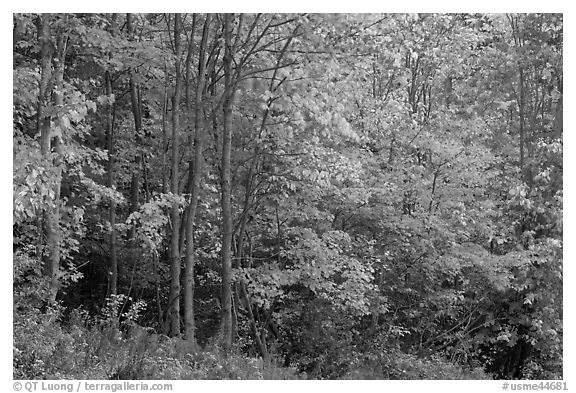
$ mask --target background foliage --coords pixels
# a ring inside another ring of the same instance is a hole
[[[563,18],[556,14],[363,14],[257,14],[13,14],[13,156],[14,378],[175,379],[339,379],[562,379],[562,205]]]

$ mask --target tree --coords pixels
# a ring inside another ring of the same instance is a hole
[[[186,265],[185,276],[184,302],[185,314],[185,326],[186,336],[189,341],[195,342],[195,328],[193,303],[194,295],[194,270],[195,260],[194,237],[194,226],[199,196],[200,181],[202,176],[203,164],[203,154],[206,122],[204,121],[203,106],[202,100],[206,91],[206,80],[207,72],[206,55],[209,37],[208,37],[212,16],[211,14],[207,14],[204,23],[201,41],[199,47],[197,82],[194,99],[194,161],[191,161],[189,167],[189,177],[191,180],[190,201],[188,207],[186,225],[186,248],[185,261]],[[189,56],[191,53],[191,49],[189,49]]]
[[[182,80],[181,62],[180,58],[182,53],[181,37],[182,31],[182,22],[180,14],[175,14],[173,31],[175,62],[175,85],[172,100],[171,169],[171,178],[170,189],[173,195],[179,195],[179,121],[179,111]],[[179,242],[180,236],[180,207],[177,201],[172,203],[170,219],[172,227],[170,249],[171,267],[170,265],[171,276],[171,284],[168,307],[170,332],[172,336],[180,336],[180,276],[181,266]]]
[[[222,146],[221,180],[222,230],[222,330],[224,350],[229,351],[232,344],[232,308],[231,304],[232,298],[231,294],[232,276],[231,250],[232,246],[232,233],[233,229],[232,222],[231,191],[231,175],[230,162],[232,134],[232,115],[235,90],[232,72],[232,65],[235,48],[232,43],[232,36],[231,15],[224,14],[223,33],[225,44],[225,52],[223,61],[224,71],[224,79],[223,127]]]
[[[46,242],[45,274],[50,278],[50,292],[49,303],[54,303],[60,284],[59,280],[60,270],[60,248],[61,234],[59,226],[60,215],[61,157],[63,153],[62,136],[55,132],[51,122],[58,123],[58,113],[50,113],[51,103],[57,108],[63,106],[63,98],[61,93],[65,60],[67,38],[64,31],[60,32],[56,39],[56,45],[54,45],[50,26],[50,14],[37,17],[38,40],[41,47],[40,53],[41,73],[37,115],[38,131],[40,135],[41,153],[45,160],[47,168],[52,169],[53,173],[52,185],[53,207],[44,214],[44,227]],[[52,102],[52,91],[57,91]]]

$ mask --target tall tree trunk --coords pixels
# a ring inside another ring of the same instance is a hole
[[[525,139],[526,141],[525,132],[525,88],[524,71],[521,65],[519,71],[519,88],[520,92],[519,105],[519,123],[520,145],[520,169],[523,170],[524,169],[525,155]]]
[[[186,111],[188,124],[193,123],[193,100],[191,92],[192,68],[192,62],[195,43],[195,34],[197,18],[197,14],[193,14],[192,21],[192,27],[190,32],[190,36],[188,40],[188,48],[184,67],[185,71],[184,82],[184,98],[186,105]],[[184,194],[190,194],[192,189],[194,161],[192,157],[189,162],[188,178],[184,190]],[[185,254],[184,247],[186,243],[187,230],[181,230],[179,245],[181,255]],[[191,151],[193,150],[195,134],[195,132],[190,132],[188,135],[188,145]],[[185,227],[188,221],[189,207],[184,210],[181,221]]]
[[[169,179],[167,167],[167,155],[169,143],[168,142],[168,122],[167,118],[168,114],[169,98],[168,90],[169,82],[168,83],[169,77],[166,66],[165,72],[166,74],[166,79],[164,93],[162,119],[162,136],[161,149],[162,171],[162,192],[167,194],[168,190]]]
[[[61,190],[63,142],[62,136],[53,134],[51,126],[51,116],[45,113],[47,107],[50,103],[52,90],[55,89],[54,102],[55,106],[63,106],[62,88],[67,38],[65,34],[61,32],[56,44],[56,54],[54,54],[49,23],[51,14],[38,15],[37,23],[41,60],[41,74],[38,105],[38,118],[37,122],[40,135],[41,153],[45,160],[47,167],[53,170],[52,186],[54,194],[53,207],[44,213],[44,227],[46,243],[46,249],[44,255],[44,274],[50,279],[49,295],[47,300],[49,304],[55,303],[60,284],[59,280],[60,272],[60,244],[61,240],[60,219],[60,190]],[[63,16],[65,23],[68,16]],[[52,62],[55,67],[52,71]],[[54,149],[55,155],[51,154]]]
[[[117,295],[118,272],[117,253],[117,237],[115,225],[116,223],[116,202],[110,199],[109,216],[110,227],[109,248],[110,256],[108,278],[108,295]],[[109,103],[108,112],[106,117],[107,139],[108,161],[108,185],[111,189],[115,187],[115,173],[114,138],[114,120],[115,116],[113,103]],[[111,74],[107,69],[104,76],[105,88],[105,93],[110,100],[113,94]],[[117,14],[113,14],[111,24],[111,35],[115,36],[117,29]]]
[[[117,257],[117,239],[115,226],[116,222],[116,201],[110,200],[109,216],[110,226],[109,249],[110,255],[108,281],[108,295],[117,295],[118,268]],[[107,142],[108,158],[108,185],[111,189],[115,187],[115,178],[114,174],[115,168],[114,145],[114,108],[112,103],[110,103],[107,115],[107,128],[108,138]],[[112,98],[112,85],[110,73],[106,70],[105,77],[105,91],[108,98]]]
[[[142,117],[141,112],[140,101],[138,97],[138,87],[135,78],[135,70],[131,68],[129,82],[131,106],[135,128],[135,141],[137,145],[141,144]],[[134,163],[131,180],[130,191],[130,212],[136,212],[139,208],[139,195],[141,179],[141,156],[138,152],[134,158]],[[133,41],[134,29],[132,14],[126,13],[128,39]],[[129,234],[129,238],[133,239],[135,235],[133,227]]]
[[[222,249],[221,253],[222,265],[222,333],[223,347],[226,352],[230,350],[232,342],[232,324],[231,283],[232,275],[231,252],[233,230],[231,200],[231,175],[230,162],[231,158],[232,122],[232,114],[234,94],[232,75],[232,55],[233,57],[231,38],[232,33],[231,23],[232,15],[224,14],[224,38],[225,42],[224,69],[224,91],[225,97],[223,107],[223,126],[221,172],[221,197],[222,219]]]
[[[168,316],[170,323],[170,335],[175,336],[180,336],[180,278],[181,266],[179,246],[180,228],[180,216],[178,202],[173,202],[171,209],[171,214],[172,232],[170,248],[171,269],[171,284],[169,298]],[[174,91],[172,107],[172,139],[171,162],[171,191],[175,196],[179,194],[179,140],[178,136],[179,126],[179,108],[182,78],[180,54],[181,56],[181,18],[180,14],[175,14],[174,27],[175,69],[176,82]]]
[[[205,71],[206,71],[205,51],[208,38],[208,34],[211,18],[209,13],[205,20],[199,52],[198,82],[195,93],[194,106],[194,118],[195,138],[194,142],[195,148],[193,165],[188,169],[192,172],[192,181],[190,203],[188,209],[186,227],[185,281],[184,294],[184,314],[186,339],[191,342],[195,343],[195,328],[193,303],[194,293],[194,267],[195,263],[194,254],[194,240],[193,235],[200,185],[200,180],[202,175],[203,159],[204,127],[201,121],[203,117],[202,104],[202,99],[206,83]]]
[[[510,14],[507,17],[511,27],[517,56],[518,56],[518,69],[519,75],[518,79],[519,87],[519,91],[516,96],[519,112],[519,152],[520,156],[519,161],[519,165],[522,173],[523,173],[525,161],[526,125],[526,99],[525,87],[526,83],[525,79],[524,68],[522,64],[522,48],[524,45],[523,28],[520,22],[521,17]]]
[[[130,74],[130,81],[129,79],[131,105],[133,114],[135,129],[135,140],[138,146],[141,144],[141,136],[142,124],[141,113],[139,105],[136,82],[134,80],[135,77],[133,69]],[[140,170],[140,155],[138,152],[134,158],[134,167],[131,180],[130,203],[130,211],[133,212],[138,210],[139,206],[139,193],[141,177]]]

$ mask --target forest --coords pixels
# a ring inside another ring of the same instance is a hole
[[[225,14],[13,14],[13,379],[181,380],[186,379],[563,379],[563,14]]]

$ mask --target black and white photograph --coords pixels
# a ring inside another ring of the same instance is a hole
[[[449,380],[498,381],[493,390],[573,390],[564,380],[563,225],[563,13],[166,13],[12,13],[12,171],[13,184],[12,391],[172,390],[170,380]]]

